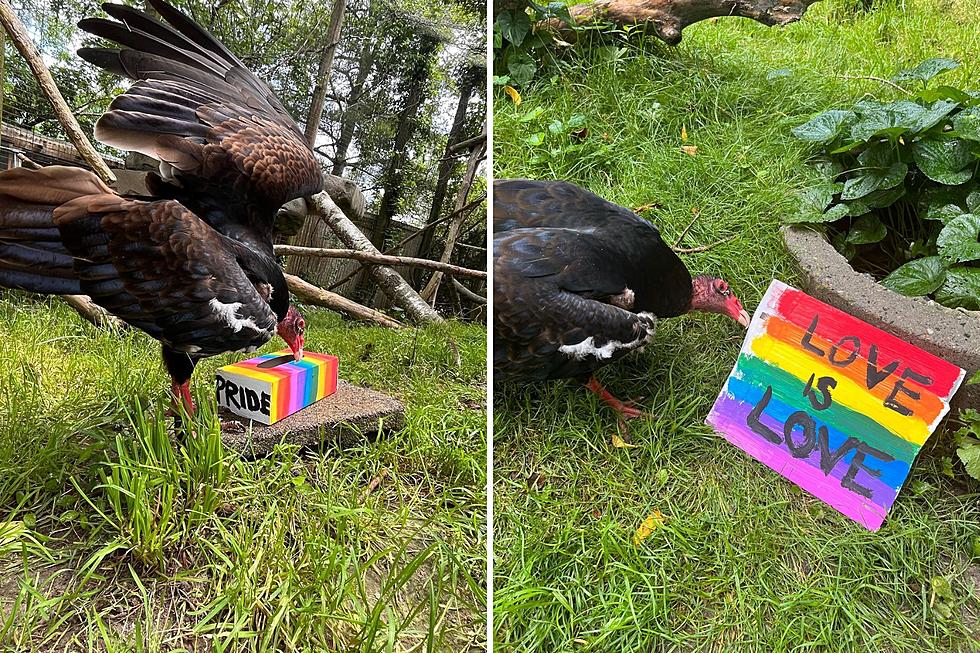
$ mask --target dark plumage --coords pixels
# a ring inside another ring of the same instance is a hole
[[[78,54],[94,64],[138,82],[116,99],[96,124],[95,138],[118,148],[141,152],[160,160],[160,172],[147,175],[151,198],[121,197],[86,170],[56,166],[37,170],[18,169],[0,173],[0,285],[39,293],[86,294],[109,311],[162,342],[165,365],[173,378],[173,391],[191,409],[188,381],[198,359],[228,351],[252,351],[279,332],[298,358],[302,356],[304,321],[289,303],[288,287],[273,254],[272,231],[277,210],[287,201],[319,192],[323,184],[319,168],[299,129],[272,92],[208,32],[162,0],[148,0],[169,25],[138,10],[120,5],[103,5],[107,13],[118,20],[86,19],[79,24],[83,29],[123,45],[123,49],[83,48]]]
[[[693,278],[677,255],[664,243],[657,228],[628,210],[569,183],[556,181],[496,180],[493,187],[494,255],[494,379],[503,381],[590,377],[596,369],[645,346],[651,339],[658,319],[673,317],[695,310],[723,313],[747,325],[749,317],[723,280],[707,277]],[[603,392],[593,378],[590,387]]]

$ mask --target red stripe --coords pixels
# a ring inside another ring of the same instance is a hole
[[[878,346],[877,366],[882,367],[894,360],[901,360],[896,374],[901,374],[906,367],[932,379],[932,384],[924,388],[942,398],[948,398],[953,387],[961,373],[960,368],[867,323],[794,289],[787,289],[777,301],[777,310],[785,319],[805,330],[809,328],[815,316],[820,316],[815,332],[822,338],[835,343],[847,336],[855,336],[861,339],[860,359],[866,360],[871,343]],[[847,342],[844,353],[850,350],[851,345]],[[906,385],[914,384],[914,380],[908,379]]]

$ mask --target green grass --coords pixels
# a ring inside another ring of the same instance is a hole
[[[641,396],[652,417],[631,423],[633,449],[612,447],[615,419],[595,398],[570,383],[497,391],[494,412],[495,640],[500,651],[857,651],[980,651],[980,489],[956,462],[950,472],[951,438],[942,434],[930,439],[882,530],[872,534],[791,485],[713,434],[702,422],[733,362],[743,335],[736,325],[718,316],[697,315],[664,322],[648,352],[600,373],[599,378],[619,397]],[[893,99],[895,90],[864,77],[889,77],[900,68],[934,56],[949,56],[964,63],[949,79],[978,89],[980,34],[976,28],[977,0],[882,2],[868,13],[839,0],[814,4],[800,23],[774,30],[743,19],[724,19],[687,28],[682,45],[672,49],[651,40],[573,48],[522,92],[520,107],[497,93],[494,130],[496,177],[565,178],[625,206],[657,205],[646,214],[672,243],[698,210],[699,217],[683,243],[688,247],[733,238],[709,251],[684,257],[691,271],[725,276],[751,311],[774,276],[793,284],[800,280],[782,246],[777,227],[808,180],[807,147],[791,138],[788,130],[814,113],[868,96]],[[656,509],[668,520],[638,547],[631,539],[639,524]],[[588,130],[584,142],[569,130],[547,128],[579,114]],[[698,151],[692,158],[680,150],[682,127]]]
[[[399,433],[342,449],[302,450],[282,443],[270,457],[247,462],[221,446],[211,398],[214,368],[241,358],[230,355],[206,361],[194,375],[194,394],[200,406],[192,438],[176,446],[168,436],[167,383],[156,342],[141,333],[98,331],[62,304],[8,292],[0,302],[0,650],[33,651],[459,651],[485,643],[486,490],[485,331],[480,325],[448,324],[401,332],[345,325],[332,313],[307,308],[307,349],[339,355],[342,378],[399,396],[407,407],[407,427]]]

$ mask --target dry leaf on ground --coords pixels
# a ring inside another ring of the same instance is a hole
[[[643,522],[634,534],[633,539],[634,546],[638,546],[656,530],[665,524],[666,519],[662,513],[658,510],[654,510]]]

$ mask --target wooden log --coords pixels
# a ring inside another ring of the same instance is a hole
[[[326,307],[345,314],[357,319],[372,321],[389,328],[403,328],[405,325],[380,312],[352,301],[338,294],[320,288],[294,275],[284,274],[290,291],[303,302]]]
[[[487,272],[480,270],[476,270],[432,260],[412,257],[386,255],[350,249],[338,249],[316,248],[287,245],[275,245],[275,251],[276,255],[351,259],[369,263],[385,265],[402,265],[435,270],[456,276],[483,279],[487,279]]]
[[[30,39],[25,28],[7,0],[0,0],[0,21],[16,47],[25,60],[37,79],[42,92],[51,104],[56,116],[80,154],[102,180],[111,185],[117,179],[85,135],[57,87],[39,52]]]
[[[127,328],[126,323],[110,313],[100,306],[96,305],[88,296],[82,295],[62,295],[60,298],[73,308],[84,318],[97,327],[111,327],[121,329]]]
[[[570,14],[577,24],[610,22],[620,27],[639,25],[648,26],[658,38],[671,45],[676,45],[681,41],[683,29],[692,24],[715,17],[734,16],[746,17],[768,26],[782,26],[799,20],[811,4],[819,0],[596,0],[570,7]],[[542,26],[557,31],[565,41],[575,41],[575,32],[561,20],[552,19]]]
[[[419,296],[417,292],[396,272],[390,267],[382,265],[370,265],[367,270],[375,279],[380,289],[414,321],[419,323],[430,322],[442,322],[443,318]],[[327,193],[322,192],[309,198],[308,203],[319,216],[323,218],[338,237],[347,247],[377,255],[381,254],[370,241],[344,214]]]

